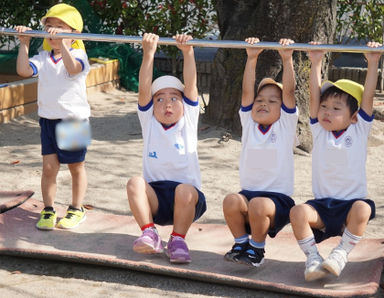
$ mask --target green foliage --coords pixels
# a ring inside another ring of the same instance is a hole
[[[5,0],[1,0],[0,17],[0,27],[12,28],[17,25],[23,25],[31,27],[33,29],[39,29],[40,24],[39,20],[45,13],[50,6],[54,5],[58,1],[48,0],[26,1]],[[10,41],[15,40],[15,38],[2,35],[0,35],[0,47],[6,44],[9,44]]]
[[[338,0],[337,19],[337,24],[338,42],[344,42],[351,39],[364,40],[373,40],[383,43],[383,34],[384,0],[368,0],[364,1],[348,0]]]
[[[99,15],[105,30],[111,31],[117,34],[134,35],[141,35],[146,32],[155,33],[162,37],[170,37],[177,33],[191,34],[195,38],[204,38],[212,29],[211,25],[216,23],[216,14],[211,0],[132,0],[128,1],[116,0],[104,1],[106,0],[95,0],[90,2],[95,12]],[[165,53],[172,57],[176,57],[179,51],[176,47],[168,46],[163,48]]]

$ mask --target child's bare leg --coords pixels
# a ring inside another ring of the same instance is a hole
[[[180,184],[175,188],[174,209],[174,215],[173,222],[174,224],[172,233],[167,245],[168,254],[171,263],[187,263],[191,262],[191,258],[189,254],[189,250],[187,245],[184,240],[186,234],[188,230],[192,223],[195,216],[196,205],[198,201],[198,193],[194,186],[187,184]]]
[[[133,244],[133,249],[135,252],[147,254],[159,253],[163,252],[163,248],[160,236],[158,234],[153,222],[153,214],[157,213],[158,205],[157,197],[152,187],[141,177],[132,177],[127,184],[127,195],[131,211],[143,233],[140,237],[135,240]]]
[[[311,227],[317,229],[323,229],[324,225],[320,217],[316,211],[313,207],[307,204],[301,204],[293,207],[290,212],[290,220],[294,234],[297,240],[301,240],[309,237],[313,235]]]
[[[84,200],[85,195],[87,187],[87,178],[85,166],[85,162],[81,162],[69,164],[68,163],[68,167],[70,171],[72,178],[72,207],[73,207],[77,209],[81,209],[83,200]]]
[[[223,211],[226,222],[234,238],[240,237],[246,234],[245,224],[248,217],[248,201],[243,195],[234,193],[235,194],[230,194],[225,197],[223,201]]]
[[[57,227],[64,229],[71,229],[76,227],[82,222],[86,219],[85,212],[82,205],[87,187],[87,179],[84,160],[83,162],[80,162],[68,164],[68,167],[71,174],[72,180],[72,202],[70,206],[67,210],[67,215],[58,222]]]
[[[322,269],[323,258],[319,254],[311,227],[318,229],[321,229],[325,226],[316,210],[311,206],[307,204],[301,204],[293,207],[290,212],[290,219],[294,234],[301,249],[307,257],[304,275],[306,281],[311,281],[323,278],[326,274],[325,270]]]
[[[174,213],[174,232],[185,236],[187,232],[192,223],[195,216],[195,211],[196,205],[198,201],[198,193],[194,186],[187,184],[179,184],[175,190]]]
[[[344,268],[348,260],[348,255],[361,239],[364,232],[369,219],[371,213],[371,209],[369,205],[363,201],[359,200],[354,202],[348,214],[346,221],[346,227],[342,235],[339,245],[334,249],[332,251],[323,264],[323,268],[324,268],[331,273],[337,276],[339,276]]]
[[[57,185],[56,180],[57,175],[60,168],[60,164],[56,154],[50,154],[48,155],[43,155],[43,169],[41,181],[41,187],[44,205],[46,207],[53,207],[56,194]]]
[[[247,198],[240,194],[236,193],[233,193],[226,196],[223,201],[223,211],[226,222],[231,232],[234,237],[234,244],[231,249],[224,255],[224,259],[228,261],[235,262],[239,262],[238,258],[245,252],[249,245],[249,236],[246,230],[246,224],[248,221],[248,202]]]
[[[138,224],[140,228],[150,223],[153,223],[153,214],[157,213],[158,206],[158,202],[157,197],[152,187],[145,181],[143,177],[133,177],[128,181],[127,186],[127,192],[128,200],[130,207],[132,213]]]
[[[249,209],[249,221],[251,228],[252,235],[252,239],[257,242],[264,242],[267,234],[270,227],[274,225],[274,219],[276,208],[275,210],[275,205],[272,200],[266,197],[259,197],[251,200],[248,207]]]
[[[346,220],[346,224],[347,228],[353,235],[362,236],[363,236],[364,233],[371,214],[371,209],[369,205],[363,201],[359,200],[354,202],[349,212]]]

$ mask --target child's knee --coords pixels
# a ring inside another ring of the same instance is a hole
[[[291,208],[290,211],[289,215],[291,223],[292,222],[300,222],[307,217],[306,206],[304,205],[296,205]]]
[[[223,213],[241,209],[240,208],[240,198],[238,194],[229,194],[224,198],[223,203],[223,210],[225,212]]]
[[[361,200],[358,200],[353,203],[348,215],[348,218],[352,219],[350,220],[355,220],[360,222],[367,221],[368,221],[371,214],[371,209],[370,205],[365,202]]]
[[[72,175],[79,175],[85,172],[85,163],[83,162],[78,162],[76,163],[68,164],[68,167]]]
[[[138,192],[136,191],[141,190],[145,188],[145,185],[146,183],[143,177],[138,176],[136,177],[132,177],[132,178],[128,180],[127,185],[127,190],[128,194],[131,193]]]
[[[184,205],[184,206],[191,205],[191,204],[196,205],[198,198],[198,193],[194,186],[189,184],[180,184],[176,187],[175,192],[175,204]]]
[[[258,198],[253,198],[249,203],[249,210],[248,212],[255,215],[263,215],[270,214],[275,212],[275,205],[273,201],[269,198],[263,197],[256,197]]]

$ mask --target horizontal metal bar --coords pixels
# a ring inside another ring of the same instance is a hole
[[[187,42],[187,44],[198,47],[228,48],[239,49],[250,48],[250,47],[276,50],[284,48],[301,51],[318,50],[322,50],[332,52],[345,52],[354,53],[377,52],[384,52],[384,46],[373,48],[363,45],[324,44],[314,45],[303,43],[295,43],[291,45],[283,46],[276,42],[267,42],[263,41],[252,45],[244,41],[228,40],[212,40],[194,39]],[[119,43],[142,43],[142,37],[138,36],[112,35],[108,34],[78,33],[60,33],[53,36],[44,31],[33,30],[29,30],[23,33],[20,33],[15,30],[2,27],[0,27],[0,35],[28,36],[42,38],[56,38],[77,39],[89,41],[114,42]],[[172,38],[159,37],[158,45],[176,45],[176,41]]]

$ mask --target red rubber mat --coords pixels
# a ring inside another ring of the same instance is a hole
[[[305,258],[291,233],[283,232],[273,239],[267,238],[265,262],[259,269],[224,261],[223,256],[231,247],[233,239],[227,227],[219,224],[193,224],[187,236],[187,240],[193,263],[186,265],[171,265],[165,254],[155,255],[142,255],[135,253],[132,249],[133,240],[141,233],[132,216],[111,215],[93,211],[87,211],[87,220],[74,230],[39,231],[35,227],[43,203],[30,199],[21,205],[0,215],[0,254],[18,256],[59,260],[116,267],[215,283],[258,289],[287,294],[297,294],[321,297],[348,297],[371,296],[377,292],[383,267],[384,239],[363,239],[349,255],[349,262],[339,278],[330,275],[324,280],[313,282],[305,282],[303,275]],[[338,242],[340,238],[333,238],[322,243],[319,247],[320,253],[325,257]],[[165,245],[172,227],[159,227],[159,231]],[[64,216],[65,212],[64,208],[57,208],[58,217]]]
[[[31,197],[34,193],[33,191],[0,191],[0,213],[6,212],[7,211],[21,204]]]

